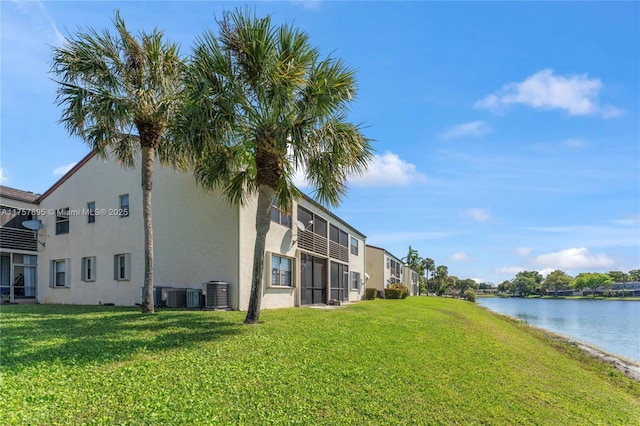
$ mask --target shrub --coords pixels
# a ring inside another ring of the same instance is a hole
[[[388,299],[401,299],[402,294],[402,290],[398,288],[385,288],[384,290],[385,298]]]
[[[401,297],[399,297],[403,299],[409,296],[409,290],[406,286],[396,283],[389,286],[392,288],[401,290]]]
[[[469,287],[464,293],[464,298],[469,301],[471,302],[475,302],[476,298],[475,292],[471,289]]]
[[[372,300],[376,298],[376,294],[377,290],[376,288],[366,288],[365,292],[365,296],[366,300]]]

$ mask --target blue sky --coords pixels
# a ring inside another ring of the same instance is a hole
[[[261,15],[271,13],[275,22],[291,22],[310,34],[312,43],[357,70],[358,96],[349,116],[352,121],[365,124],[368,137],[375,139],[376,156],[367,174],[351,181],[351,190],[336,213],[368,236],[367,243],[384,247],[399,257],[405,256],[409,245],[448,268],[451,275],[500,283],[522,270],[587,272],[640,269],[640,8],[638,2],[356,2],[248,2]],[[161,28],[169,39],[180,43],[186,57],[195,37],[207,29],[216,29],[214,17],[245,3],[199,2],[51,2],[1,1],[1,184],[42,193],[89,151],[80,139],[70,138],[58,121],[61,112],[54,104],[56,88],[49,73],[51,49],[79,27],[108,28],[117,7],[131,30]]]

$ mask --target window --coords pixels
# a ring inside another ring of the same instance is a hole
[[[401,263],[396,261],[392,259],[387,258],[387,266],[390,270],[391,277],[390,280],[391,283],[400,283],[402,277],[403,267]]]
[[[313,223],[313,232],[321,236],[326,238],[327,236],[327,221],[323,219],[322,220],[319,216],[315,215]]]
[[[292,286],[292,271],[293,261],[292,259],[276,255],[272,255],[271,258],[272,269],[271,286]]]
[[[360,288],[361,276],[359,272],[353,272],[352,270],[351,275],[351,289],[353,290],[357,290]]]
[[[118,281],[126,281],[130,280],[130,256],[129,252],[124,254],[118,254],[114,255],[114,279]]]
[[[271,220],[282,225],[291,228],[291,214],[284,211],[277,207],[277,202],[278,202],[277,198],[274,198],[273,204],[271,208]]]
[[[350,247],[351,254],[358,255],[359,251],[359,247],[358,245],[359,243],[357,239],[353,237],[351,237],[351,249]]]
[[[122,194],[124,195],[120,195],[120,217],[128,217],[129,215],[129,194]]]
[[[348,245],[348,234],[337,227],[333,225],[330,225],[330,240],[335,242],[345,247],[349,246]]]
[[[306,230],[311,230],[313,222],[313,213],[301,207],[298,207],[297,220],[304,224]]]
[[[14,298],[18,299],[23,298],[31,298],[35,297],[36,287],[37,256],[33,255],[26,255],[13,253],[14,271],[14,283],[13,281]]]
[[[82,281],[95,281],[96,273],[96,256],[92,257],[83,257],[81,265],[82,270],[81,271],[81,277]]]
[[[65,287],[69,286],[70,282],[70,259],[60,259],[56,260],[52,260],[50,264],[50,286],[55,288],[56,287]]]
[[[95,202],[88,202],[87,205],[87,223],[95,223],[96,211],[95,206]]]
[[[56,235],[63,234],[69,234],[69,208],[67,207],[65,208],[56,210]]]

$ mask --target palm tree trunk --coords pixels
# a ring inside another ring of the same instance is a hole
[[[155,147],[142,146],[142,182],[143,204],[144,232],[145,252],[144,267],[145,265],[142,311],[144,313],[154,313],[153,286],[153,238],[152,215],[151,199],[152,189],[152,179],[154,167]]]
[[[275,191],[270,187],[266,185],[260,185],[258,189],[258,205],[256,213],[256,238],[254,252],[254,258],[251,290],[248,311],[244,322],[247,324],[254,324],[259,322],[260,307],[262,296],[262,281],[264,268],[265,246],[266,236],[269,230],[271,221],[270,212]]]

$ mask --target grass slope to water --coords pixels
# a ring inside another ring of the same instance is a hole
[[[469,302],[451,299],[415,297],[404,300],[374,300],[334,310],[297,308],[263,311],[261,325],[243,326],[244,313],[165,310],[149,317],[132,308],[60,306],[3,306],[0,315],[2,423],[16,425],[131,424],[167,425],[218,424],[380,424],[441,424],[632,425],[640,423],[640,383],[628,379],[608,365],[592,360],[564,342],[550,339],[541,331],[493,314]]]

